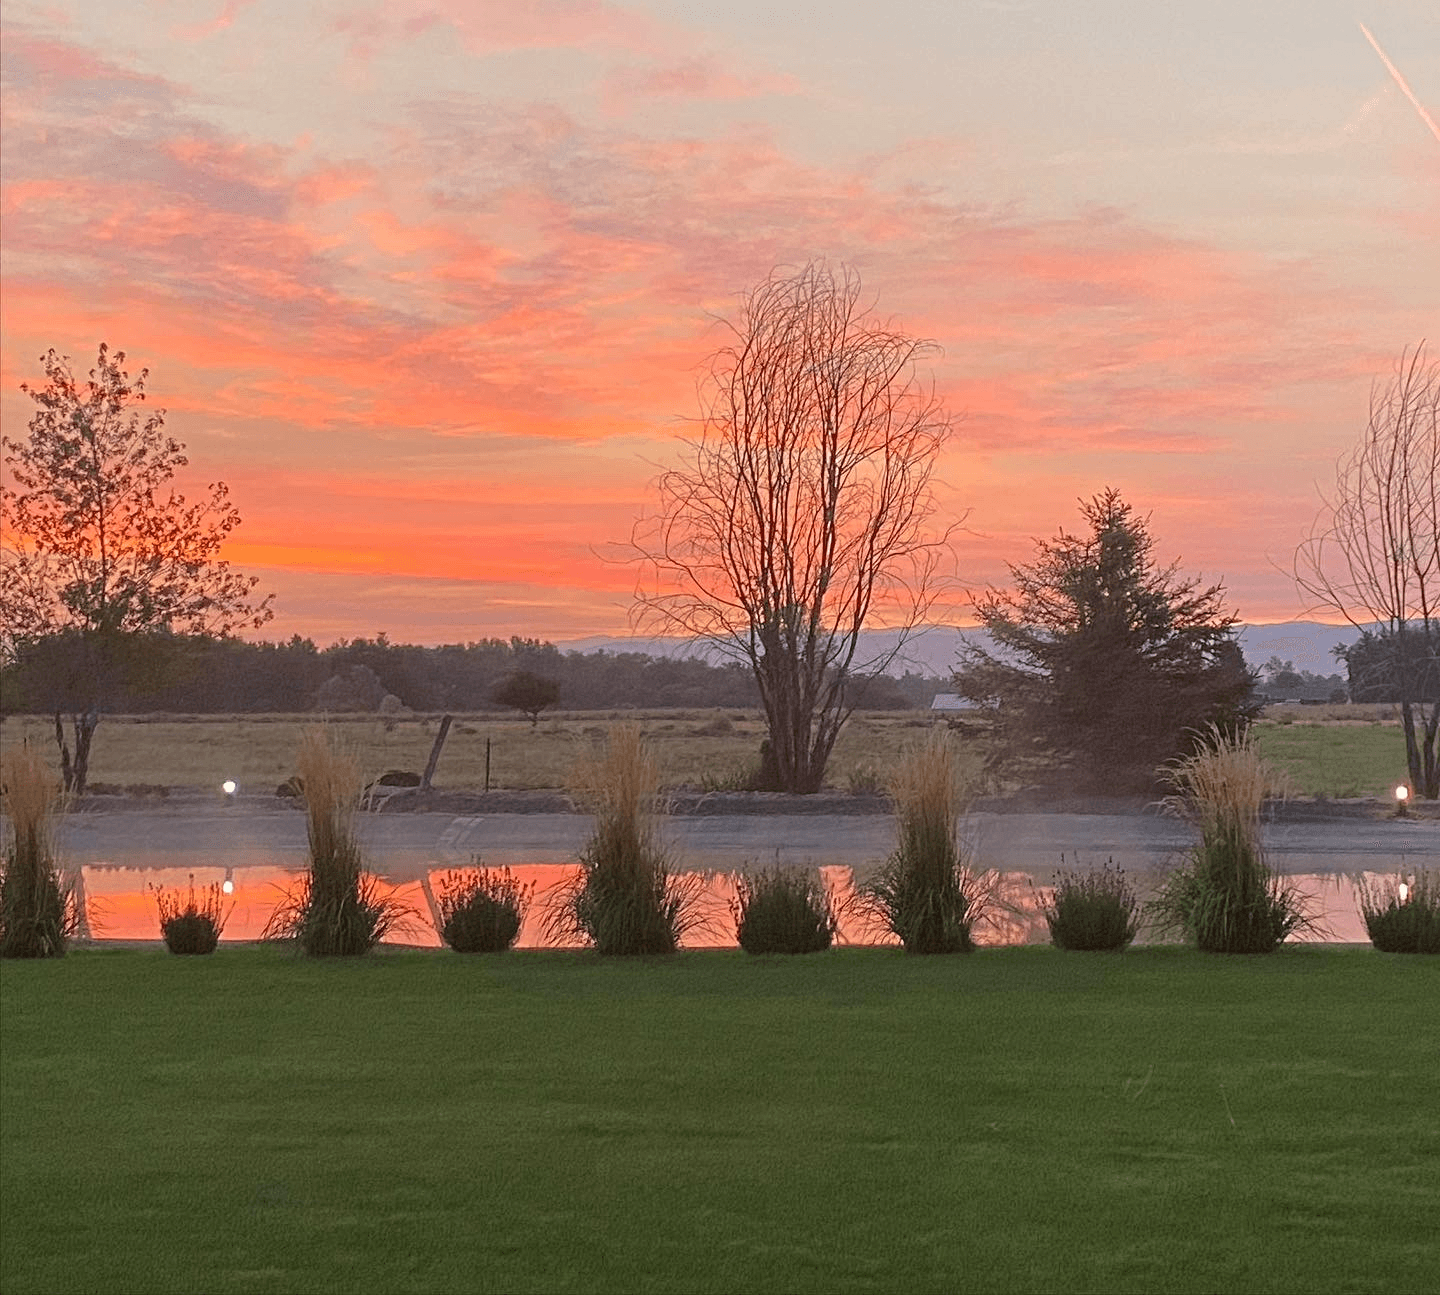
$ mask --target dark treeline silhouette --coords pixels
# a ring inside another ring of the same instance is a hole
[[[392,643],[383,633],[372,639],[343,640],[324,649],[297,635],[284,644],[157,634],[129,642],[108,699],[109,712],[203,714],[408,709],[421,712],[505,710],[492,696],[502,681],[522,671],[557,682],[562,709],[754,707],[760,703],[751,670],[739,663],[712,665],[695,658],[663,658],[640,653],[562,651],[550,642],[518,637],[432,647]],[[66,706],[82,669],[61,636],[26,645],[0,673],[4,710],[11,713],[48,713]],[[944,682],[909,674],[903,679],[884,677],[868,682],[860,705],[876,709],[927,707]]]
[[[1347,667],[1350,700],[1357,702],[1399,703],[1407,694],[1412,701],[1432,704],[1440,700],[1440,655],[1435,649],[1436,638],[1433,633],[1413,632],[1399,636],[1386,627],[1376,631],[1364,630],[1355,644],[1335,648],[1334,653]]]

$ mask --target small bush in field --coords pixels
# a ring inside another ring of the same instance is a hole
[[[1049,927],[1052,943],[1062,949],[1091,951],[1124,949],[1134,939],[1138,925],[1138,902],[1121,869],[1112,867],[1112,859],[1101,872],[1073,870],[1056,872],[1053,895],[1040,906]]]
[[[213,953],[228,917],[221,886],[215,882],[203,889],[197,899],[192,873],[186,893],[152,886],[156,899],[162,936],[169,952],[179,955],[201,955]]]
[[[1408,953],[1440,953],[1440,869],[1420,869],[1407,881],[1403,875],[1371,882],[1363,878],[1359,882],[1361,912],[1373,946],[1383,952]]]
[[[826,884],[815,870],[776,868],[739,875],[736,882],[736,899],[732,905],[740,948],[751,954],[777,953],[800,954],[830,949],[838,922]]]
[[[514,945],[533,897],[534,885],[521,884],[508,869],[477,868],[447,872],[440,880],[437,899],[440,917],[442,938],[449,947],[461,953],[504,952]]]

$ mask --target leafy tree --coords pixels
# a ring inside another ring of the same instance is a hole
[[[541,711],[555,704],[560,698],[560,683],[554,679],[525,670],[519,670],[508,675],[497,684],[490,695],[495,703],[516,709],[529,716],[533,726],[537,724]]]
[[[1305,676],[1296,669],[1293,662],[1273,656],[1261,667],[1260,674],[1266,686],[1283,691],[1293,691],[1301,688],[1306,682]]]
[[[768,725],[767,781],[794,794],[818,792],[834,742],[856,703],[856,681],[884,670],[905,639],[875,661],[858,656],[860,633],[878,609],[906,628],[918,624],[940,588],[935,576],[945,537],[927,531],[937,506],[932,489],[932,469],[951,427],[940,403],[915,370],[932,345],[897,331],[863,303],[858,275],[813,262],[792,275],[776,273],[745,295],[727,345],[711,356],[702,388],[698,431],[685,442],[682,465],[659,478],[659,513],[636,529],[636,550],[655,577],[654,591],[641,590],[638,605],[670,629],[708,640],[753,671]]]
[[[1252,696],[1254,682],[1232,633],[1237,619],[1223,610],[1223,588],[1175,578],[1176,566],[1157,568],[1147,525],[1113,488],[1080,505],[1090,533],[1037,542],[1036,561],[1011,567],[1014,590],[991,590],[976,602],[977,611],[996,647],[991,651],[975,645],[963,650],[955,684],[958,691],[990,709],[1008,755],[1043,762],[1057,775],[1083,789],[1114,792],[1154,786],[1157,767],[1190,749],[1195,734],[1213,722],[1230,731],[1242,729],[1257,712]]]
[[[131,379],[122,352],[111,353],[101,342],[96,365],[82,383],[71,370],[69,358],[51,350],[41,359],[47,380],[43,389],[21,384],[36,405],[25,440],[0,439],[12,484],[0,490],[6,544],[0,551],[0,645],[7,660],[43,663],[67,790],[84,792],[92,737],[103,709],[133,671],[143,637],[163,630],[185,635],[225,635],[242,626],[258,627],[271,618],[270,599],[254,600],[257,578],[238,575],[215,555],[241,519],[223,483],[213,483],[202,500],[191,504],[171,484],[177,470],[187,465],[183,444],[164,433],[164,410],[141,416],[148,370]],[[73,756],[60,719],[69,710],[74,740]]]
[[[1262,689],[1267,699],[1297,699],[1312,701],[1346,702],[1350,695],[1340,674],[1321,675],[1307,670],[1297,670],[1293,662],[1273,655],[1259,670]]]

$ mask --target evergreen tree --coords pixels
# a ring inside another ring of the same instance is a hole
[[[974,645],[963,651],[954,686],[964,695],[991,709],[1006,755],[1040,767],[1078,789],[1115,792],[1152,787],[1158,766],[1189,750],[1194,734],[1212,722],[1229,731],[1244,728],[1255,714],[1254,681],[1233,634],[1236,618],[1223,610],[1223,587],[1176,579],[1176,565],[1158,569],[1147,525],[1112,488],[1080,506],[1090,532],[1038,542],[1035,562],[1012,566],[1013,591],[990,590],[975,607],[995,646],[991,651]]]

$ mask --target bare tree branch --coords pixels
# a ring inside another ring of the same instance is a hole
[[[1296,555],[1295,579],[1314,601],[1363,629],[1378,623],[1394,664],[1412,786],[1426,798],[1440,798],[1440,763],[1437,759],[1440,712],[1434,685],[1440,674],[1440,364],[1427,360],[1425,342],[1403,352],[1388,380],[1372,385],[1368,423],[1356,448],[1338,463],[1335,489]]]
[[[659,512],[638,524],[632,542],[654,586],[637,588],[637,615],[672,630],[709,640],[752,667],[767,716],[774,778],[786,791],[818,791],[831,748],[853,706],[852,681],[887,665],[940,592],[939,568],[949,534],[929,531],[937,506],[931,482],[935,461],[952,428],[938,397],[916,374],[916,363],[936,348],[880,322],[862,302],[859,275],[815,261],[793,275],[775,273],[743,297],[738,320],[726,324],[732,339],[711,356],[700,389],[699,431],[685,441],[684,465],[659,477]],[[881,659],[857,660],[860,632],[880,607],[902,623],[898,644]]]

